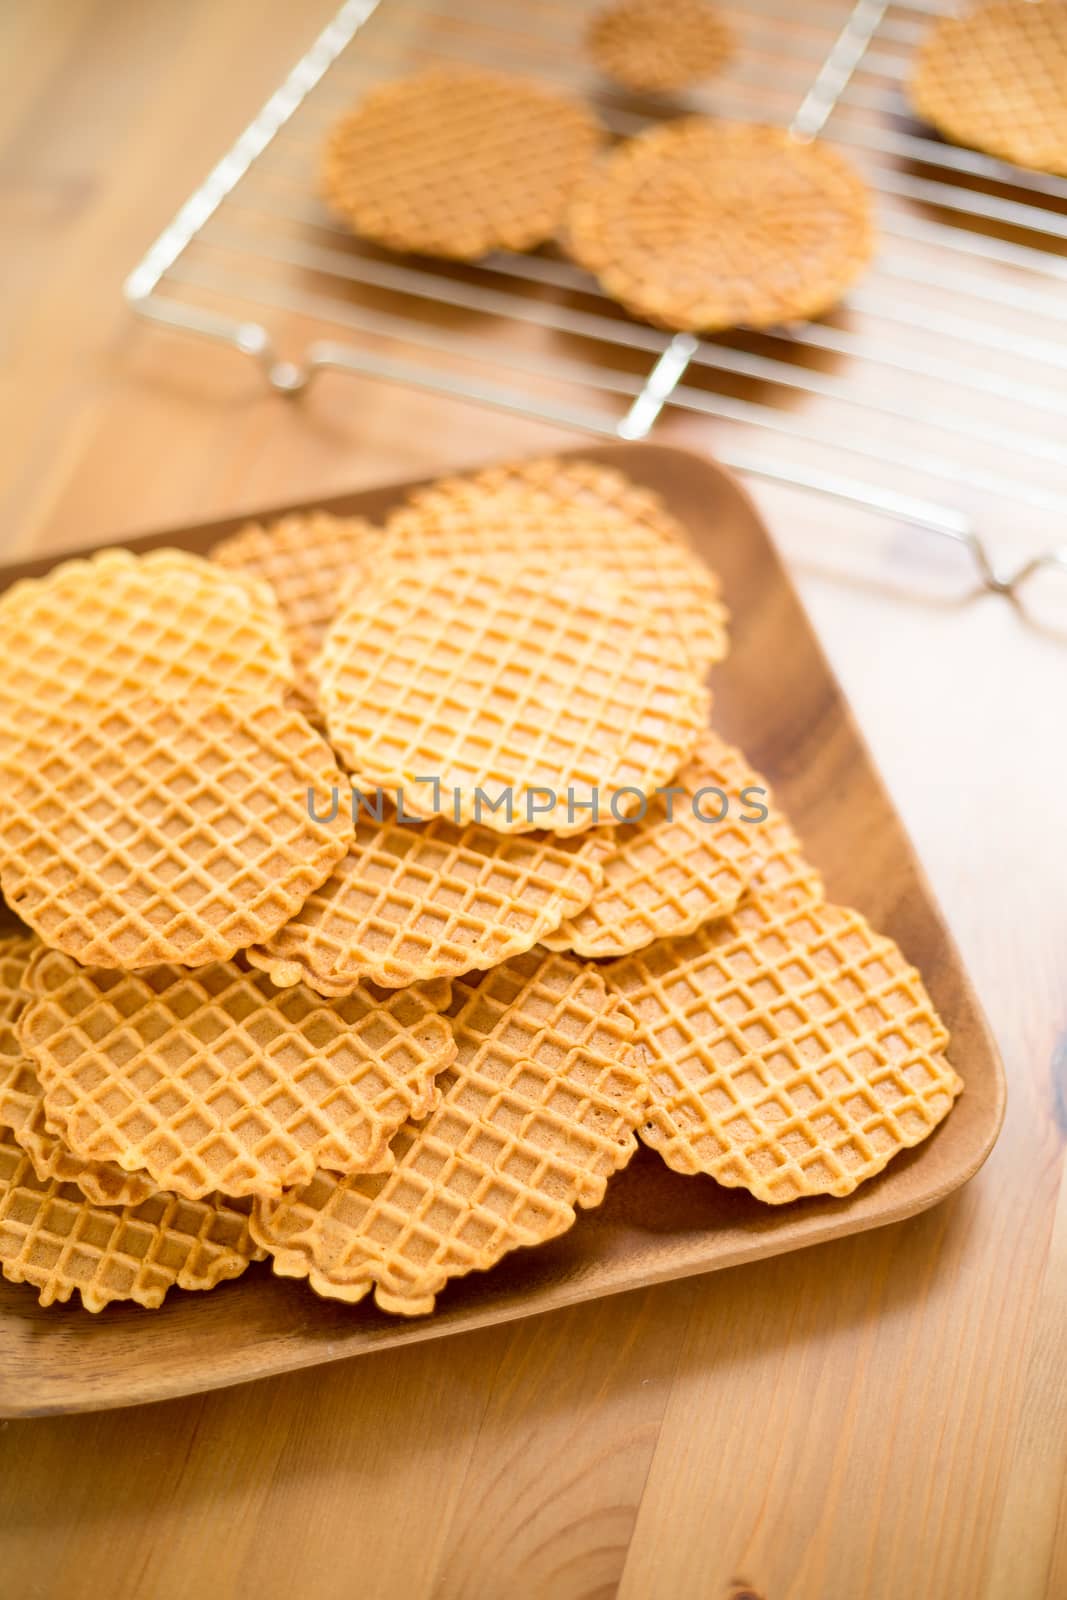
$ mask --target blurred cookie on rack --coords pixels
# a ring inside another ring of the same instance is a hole
[[[822,314],[838,302],[869,261],[875,246],[869,194],[860,176],[836,150],[819,141],[803,142],[780,127],[691,117],[656,126],[617,148],[593,169],[569,209],[565,243],[572,257],[597,277],[604,291],[637,317],[674,331],[709,332],[735,327],[764,328]]]
[[[593,15],[586,32],[586,47],[594,63],[609,79],[632,91],[654,93],[676,91],[706,80],[720,73],[734,56],[736,45],[733,30],[720,11],[706,0],[615,0]]]
[[[917,55],[908,90],[913,110],[947,139],[1030,169],[1067,176],[1067,5],[1061,0],[996,0],[938,19],[924,38]]]
[[[375,88],[333,128],[328,138],[322,168],[322,190],[329,208],[360,236],[393,250],[472,261],[496,249],[522,251],[536,247],[557,234],[573,193],[604,137],[595,116],[583,105],[537,82],[465,66],[435,66]]]

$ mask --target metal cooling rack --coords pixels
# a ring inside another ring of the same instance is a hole
[[[910,117],[903,91],[912,51],[942,5],[936,1],[746,0],[723,6],[742,42],[733,69],[705,90],[660,103],[613,90],[585,63],[580,42],[589,7],[585,0],[349,0],[133,272],[124,287],[129,304],[145,318],[224,342],[256,360],[275,389],[296,395],[322,370],[340,370],[400,381],[605,435],[636,439],[680,412],[713,419],[718,457],[747,472],[841,498],[965,545],[985,587],[1013,595],[1038,572],[1067,572],[1067,547],[1052,550],[1067,507],[1067,182],[945,144]],[[473,267],[392,256],[356,241],[329,216],[316,197],[316,161],[328,124],[374,83],[450,58],[535,74],[587,97],[612,133],[626,135],[677,109],[785,123],[802,139],[821,134],[845,148],[877,193],[881,244],[877,261],[840,308],[825,320],[712,339],[668,335],[630,320],[560,253],[496,254]]]

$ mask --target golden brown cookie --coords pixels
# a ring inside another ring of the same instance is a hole
[[[945,15],[931,27],[917,54],[908,92],[916,113],[952,142],[974,148],[1025,167],[1067,176],[1067,7],[1062,0],[995,0],[959,14]]]
[[[733,30],[717,8],[703,0],[615,0],[594,15],[586,32],[586,47],[600,71],[624,87],[639,92],[666,92],[681,89],[715,76],[727,65],[735,50]]]
[[[173,1194],[154,1194],[137,1205],[103,1206],[90,1202],[75,1185],[37,1176],[30,1158],[6,1128],[0,1126],[0,1272],[8,1281],[35,1286],[42,1306],[66,1302],[77,1292],[86,1311],[98,1312],[115,1301],[132,1301],[146,1308],[158,1308],[170,1288],[205,1291],[244,1272],[251,1261],[262,1259],[263,1252],[250,1238],[246,1207],[221,1195],[192,1201]]]
[[[591,830],[567,839],[543,832],[510,836],[473,823],[458,827],[442,817],[425,823],[402,821],[380,794],[360,811],[354,843],[326,883],[313,893],[297,916],[263,945],[250,948],[247,958],[280,985],[302,982],[323,995],[349,994],[364,979],[390,988],[493,966],[529,949],[592,898],[602,878],[601,861],[611,848],[612,829]]]
[[[16,1142],[30,1155],[37,1178],[74,1183],[89,1200],[102,1205],[137,1204],[153,1192],[155,1186],[143,1175],[125,1173],[113,1163],[87,1162],[74,1156],[46,1126],[43,1102],[43,1091],[32,1063],[26,1057],[17,1036],[16,1024],[27,998],[23,983],[27,966],[41,943],[32,935],[13,935],[0,939],[0,1125],[11,1132]]]
[[[89,711],[145,695],[178,700],[229,698],[281,702],[292,682],[292,668],[274,595],[263,582],[224,570],[184,550],[160,549],[139,556],[121,548],[61,563],[43,578],[19,581],[0,597],[0,723],[4,746],[16,745],[31,725],[48,725],[53,718]]]
[[[326,744],[297,711],[238,699],[217,703],[139,699],[90,716],[55,717],[22,737],[0,762],[0,885],[8,902],[45,942],[87,964],[133,969],[174,961],[190,966],[228,957],[247,945],[268,937],[290,918],[343,857],[352,833],[348,786]]]
[[[556,234],[571,197],[603,138],[592,112],[550,88],[524,79],[465,66],[437,66],[375,88],[331,131],[325,151],[322,184],[327,203],[357,234],[394,250],[472,261],[495,249],[528,250]]]
[[[616,957],[638,950],[660,938],[678,937],[733,910],[764,862],[772,804],[766,782],[741,755],[708,729],[693,757],[665,794],[652,800],[642,818],[617,827],[614,847],[603,862],[603,881],[585,908],[561,924],[557,932],[543,937],[549,949],[569,949],[584,957]]]
[[[744,1187],[762,1201],[777,1204],[820,1193],[843,1197],[884,1168],[894,1155],[926,1138],[949,1111],[964,1086],[944,1056],[949,1037],[917,974],[891,940],[875,933],[858,912],[827,904],[795,907],[767,898],[743,902],[733,914],[681,940],[662,941],[604,968],[608,982],[623,996],[638,1022],[638,1041],[650,1074],[650,1102],[642,1136],[677,1172],[707,1174],[723,1185]]]
[[[695,747],[706,723],[709,699],[683,645],[639,600],[595,571],[532,572],[514,563],[474,567],[425,562],[413,569],[394,563],[348,603],[336,618],[316,666],[320,700],[331,740],[361,787],[400,793],[409,814],[483,823],[497,831],[574,833],[633,814],[643,796],[671,778]]]
[[[435,1077],[455,1056],[452,1036],[440,1010],[449,999],[448,983],[388,992],[363,986],[342,1000],[327,1002],[301,985],[278,992],[263,974],[220,962],[191,971],[166,965],[138,975],[82,966],[56,951],[42,950],[25,977],[30,998],[18,1022],[19,1038],[43,1084],[45,1117],[72,1151],[86,1159],[117,1162],[126,1172],[146,1172],[158,1187],[198,1199],[217,1189],[230,1195],[277,1194],[287,1185],[308,1181],[318,1165],[342,1172],[389,1170],[389,1140],[406,1118],[425,1116],[436,1102]]]
[[[870,259],[874,245],[869,196],[862,179],[838,152],[822,142],[801,142],[781,128],[692,117],[657,126],[618,148],[588,176],[569,211],[566,244],[574,259],[597,276],[605,292],[638,317],[670,329],[709,332],[737,326],[765,327],[821,314],[838,302]]]
[[[625,584],[680,634],[695,664],[702,669],[724,659],[728,651],[728,613],[721,599],[719,580],[692,548],[685,530],[656,493],[602,463],[574,458],[544,457],[493,467],[461,477],[441,480],[416,491],[387,521],[382,553],[398,561],[486,561],[517,557],[527,564],[543,561],[550,571],[569,564],[598,568]]]
[[[317,716],[314,679],[309,669],[338,606],[340,595],[349,584],[361,582],[370,574],[380,554],[381,532],[364,518],[339,516],[321,510],[291,514],[267,525],[249,524],[216,545],[210,555],[214,562],[268,583],[276,597],[293,661],[295,703],[308,715]]]
[[[452,1012],[459,1054],[442,1079],[442,1103],[424,1124],[407,1123],[395,1140],[396,1168],[384,1181],[319,1175],[309,1186],[255,1206],[253,1230],[281,1275],[307,1277],[318,1293],[354,1303],[373,1291],[379,1309],[403,1315],[427,1314],[449,1279],[489,1268],[510,1250],[543,1242],[568,1230],[576,1220],[575,1208],[599,1205],[611,1174],[625,1166],[636,1149],[634,1130],[643,1113],[647,1089],[642,1070],[629,1060],[632,1024],[595,970],[564,955],[533,951],[471,982],[457,979]]]

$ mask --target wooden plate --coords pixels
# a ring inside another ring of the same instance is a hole
[[[784,1208],[765,1207],[744,1193],[673,1173],[645,1148],[609,1186],[606,1202],[556,1242],[512,1255],[491,1272],[456,1281],[439,1298],[439,1311],[422,1319],[390,1318],[366,1304],[350,1309],[318,1298],[303,1284],[273,1278],[266,1263],[208,1295],[173,1293],[159,1312],[116,1306],[95,1317],[73,1307],[40,1308],[31,1289],[0,1282],[0,1415],[21,1415],[96,1409],[161,1399],[531,1315],[583,1300],[734,1265],[900,1220],[933,1205],[974,1175],[995,1143],[1003,1115],[1005,1088],[1001,1063],[954,946],[843,697],[755,508],[731,474],[698,456],[657,445],[616,445],[581,451],[659,490],[721,576],[734,619],[732,654],[714,675],[715,723],[770,778],[835,899],[855,905],[895,939],[920,970],[953,1036],[951,1057],[967,1090],[941,1129],[848,1199],[809,1199]],[[134,550],[168,544],[203,552],[245,517],[130,541]],[[409,486],[401,485],[324,502],[332,510],[380,518]],[[51,558],[0,572],[0,587],[53,566]]]

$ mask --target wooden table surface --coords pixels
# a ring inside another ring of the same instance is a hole
[[[1011,1097],[1004,1135],[985,1169],[965,1191],[915,1221],[797,1255],[512,1325],[138,1411],[0,1424],[0,1593],[48,1600],[396,1596],[708,1597],[1056,1600],[1067,1593],[1067,1188],[1062,1167],[1067,1120],[1067,647],[996,597],[937,607],[854,553],[875,548],[879,526],[798,493],[758,493],[948,916],[1005,1055]],[[330,0],[10,0],[0,13],[0,214],[4,222],[0,460],[3,556],[57,548],[573,440],[546,427],[369,383],[329,377],[298,405],[271,396],[237,356],[135,324],[120,304],[121,277],[334,8]],[[696,448],[715,448],[711,424],[674,430]]]

